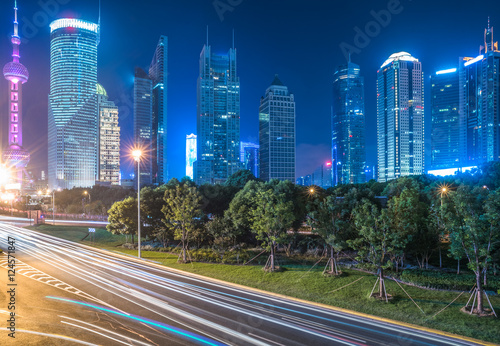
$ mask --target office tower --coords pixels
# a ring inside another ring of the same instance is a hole
[[[236,49],[232,47],[226,55],[213,54],[208,42],[203,48],[200,57],[200,73],[197,85],[198,92],[197,97],[197,160],[194,165],[195,180],[198,184],[211,183],[223,183],[230,176],[242,168],[239,157],[240,141],[240,84],[237,72]]]
[[[168,181],[167,148],[167,97],[168,57],[168,38],[161,35],[149,69],[149,76],[152,82],[152,100],[153,104],[152,113],[152,150],[151,154],[152,166],[153,183],[158,185]]]
[[[194,173],[193,168],[194,163],[197,159],[197,136],[193,134],[186,136],[186,176],[190,177],[193,181],[194,177]]]
[[[274,180],[272,179],[295,181],[296,144],[295,135],[295,103],[294,96],[276,75],[270,87],[266,89],[265,97],[261,97],[259,112],[260,171],[260,178],[266,181]]]
[[[378,71],[377,82],[377,130],[378,182],[384,182],[404,176],[424,174],[424,94],[422,64],[415,58],[405,51],[391,55],[384,63]]]
[[[312,184],[323,188],[326,189],[333,186],[332,181],[333,171],[332,162],[327,162],[325,163],[320,166],[313,172],[312,177]]]
[[[431,169],[436,170],[447,169],[460,166],[460,155],[459,151],[460,143],[460,131],[459,110],[460,106],[459,87],[459,75],[457,67],[445,70],[438,71],[431,76],[431,111],[432,115],[431,152]]]
[[[13,51],[12,55],[13,61],[6,64],[3,69],[3,73],[6,80],[8,80],[9,90],[9,109],[7,114],[9,118],[8,133],[8,146],[3,152],[3,160],[9,169],[16,171],[16,177],[15,184],[20,190],[27,185],[23,178],[23,171],[27,179],[28,175],[26,168],[30,160],[30,153],[23,148],[22,123],[22,100],[23,102],[22,92],[23,84],[27,82],[29,77],[29,73],[26,67],[19,62],[20,58],[19,47],[21,43],[19,32],[17,13],[18,10],[16,1],[14,8],[14,31],[11,40]],[[2,144],[0,142],[0,149]]]
[[[98,170],[98,179],[100,184],[120,185],[120,129],[118,119],[118,108],[114,102],[108,100],[108,96],[106,90],[99,84],[97,84],[98,105],[99,123]]]
[[[334,185],[341,184],[357,184],[364,183],[366,180],[364,168],[366,159],[365,138],[364,90],[364,78],[360,76],[360,69],[358,65],[354,64],[349,61],[347,65],[339,66],[334,75],[333,90],[333,98],[334,96],[332,119],[332,147],[333,181]]]
[[[50,83],[48,129],[49,144],[48,169],[49,185],[51,189],[58,188],[89,187],[94,185],[97,177],[98,129],[98,117],[96,88],[97,82],[97,50],[99,31],[99,25],[84,20],[64,18],[53,21],[50,25]]]
[[[153,128],[152,115],[153,102],[152,93],[152,81],[144,70],[140,68],[136,68],[134,82],[134,139],[135,147],[141,149],[143,153],[140,162],[140,182],[141,186],[152,185],[153,181],[152,159],[153,143],[152,126]],[[135,164],[135,180],[138,176],[137,167]],[[137,179],[135,185],[137,187]]]
[[[258,178],[259,176],[259,145],[254,143],[248,142],[240,142],[240,159],[243,164],[243,169],[250,170],[253,175]]]

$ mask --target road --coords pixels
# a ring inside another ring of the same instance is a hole
[[[9,237],[15,240],[16,274],[16,345],[24,344],[22,338],[34,345],[78,345],[273,345],[475,345],[466,341],[360,316],[273,296],[173,270],[148,262],[92,248],[0,222],[0,249],[7,250]],[[0,292],[8,292],[7,255],[0,258]],[[3,326],[0,331],[0,345],[14,343]],[[5,307],[0,306],[0,317],[8,317],[7,298],[4,294]]]

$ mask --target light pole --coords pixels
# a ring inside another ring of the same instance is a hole
[[[53,225],[55,225],[55,195],[56,189],[59,193],[60,189],[61,188],[57,188],[52,191],[52,205],[53,209],[52,207],[53,213]]]
[[[135,150],[131,153],[137,163],[137,183],[138,203],[138,207],[137,205],[138,211],[138,258],[141,258],[141,237],[140,206],[140,160],[142,155],[142,151],[140,150]]]

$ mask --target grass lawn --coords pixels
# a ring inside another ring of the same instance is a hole
[[[279,273],[265,273],[260,266],[243,266],[201,263],[177,264],[177,256],[159,252],[141,251],[144,258],[156,261],[166,266],[234,283],[285,295],[400,321],[471,337],[500,344],[500,319],[492,317],[482,318],[465,314],[459,311],[465,304],[470,296],[467,291],[449,307],[435,317],[432,316],[443,309],[461,293],[453,292],[429,290],[402,285],[406,291],[421,308],[423,312],[415,305],[394,281],[386,280],[387,292],[395,297],[389,304],[375,301],[368,296],[376,280],[376,276],[353,270],[344,270],[345,276],[337,278],[328,278],[321,275],[323,268],[319,266],[308,272],[310,268],[301,266],[288,267],[286,271]],[[124,242],[124,236],[115,236],[102,229],[96,229],[95,242],[80,241],[88,232],[88,228],[82,227],[52,226],[44,225],[31,229],[84,244],[132,255],[137,256],[137,251],[116,247]],[[489,297],[496,311],[500,315],[500,296]],[[348,287],[332,292],[355,281],[359,280]]]

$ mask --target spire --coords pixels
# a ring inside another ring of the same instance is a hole
[[[284,85],[279,78],[278,74],[275,74],[275,77],[271,85],[274,86],[284,86]]]
[[[101,20],[101,0],[99,0],[98,17],[98,24],[97,41],[97,45],[99,45],[100,41],[100,36]]]
[[[21,42],[20,39],[19,34],[18,19],[18,15],[17,0],[14,0],[14,10],[15,14],[14,19],[14,31],[11,40],[13,47],[13,52],[12,56],[14,62],[19,62],[20,55],[19,54],[19,47]]]
[[[232,47],[234,51],[235,48],[235,31],[233,27],[232,36]]]
[[[488,31],[490,31],[490,18],[488,15]]]
[[[209,28],[207,24],[206,33],[206,45],[208,48],[209,42]]]

